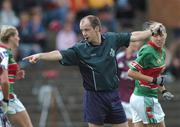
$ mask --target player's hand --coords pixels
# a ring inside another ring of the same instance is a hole
[[[40,56],[40,54],[33,54],[35,55],[28,56],[24,58],[23,59],[23,60],[27,60],[31,63],[35,63],[39,60]]]
[[[164,100],[168,100],[168,101],[173,99],[174,97],[174,95],[168,91],[167,90],[163,90],[162,93],[162,97],[163,95]]]
[[[172,78],[166,75],[160,75],[162,76],[154,77],[152,82],[153,84],[157,84],[161,86],[163,86],[165,84],[170,83],[172,79],[170,79]]]
[[[152,33],[152,35],[158,34],[158,32],[161,28],[162,24],[160,23],[156,23],[150,27],[150,29]]]
[[[9,100],[4,100],[4,98],[1,102],[1,106],[4,113],[7,113],[8,110]]]
[[[16,80],[19,80],[24,78],[25,76],[25,71],[23,70],[18,70],[16,74]]]

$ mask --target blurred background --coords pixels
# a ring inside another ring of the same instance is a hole
[[[102,32],[111,31],[115,32],[141,30],[142,28],[142,24],[146,21],[152,20],[160,22],[166,26],[168,35],[166,44],[167,54],[167,62],[166,60],[167,67],[166,71],[171,77],[172,81],[167,85],[167,89],[172,92],[175,96],[174,100],[170,102],[163,101],[160,95],[160,100],[166,116],[165,120],[167,127],[180,127],[180,66],[180,0],[0,0],[0,25],[12,25],[18,28],[21,40],[19,48],[15,52],[15,57],[22,68],[26,70],[26,78],[20,81],[17,81],[15,85],[15,92],[24,104],[31,117],[34,127],[88,127],[84,122],[83,124],[82,103],[83,95],[82,81],[77,67],[66,67],[60,66],[58,62],[39,62],[35,65],[31,65],[26,61],[22,61],[22,58],[35,53],[49,51],[57,49],[62,50],[66,49],[72,46],[82,38],[79,28],[79,22],[81,18],[89,14],[97,15],[102,20]]]

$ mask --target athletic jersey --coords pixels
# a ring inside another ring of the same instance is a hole
[[[117,61],[118,65],[119,75],[120,80],[119,83],[119,95],[122,101],[127,102],[129,102],[130,97],[133,92],[134,88],[134,85],[135,81],[131,78],[129,77],[127,73],[129,69],[129,63],[136,59],[136,55],[138,54],[134,53],[133,53],[130,58],[127,58],[125,52],[126,51],[121,51],[123,52],[119,52],[116,56]]]
[[[99,45],[94,45],[85,40],[78,43],[74,46],[64,51],[59,51],[62,55],[62,60],[59,62],[63,65],[78,65],[83,79],[83,85],[86,90],[101,91],[107,91],[117,89],[119,80],[117,72],[117,64],[115,56],[116,52],[121,46],[125,46],[128,47],[130,40],[131,33],[117,33],[107,32],[109,33],[104,33],[102,36],[102,43]]]
[[[138,54],[137,59],[130,64],[130,68],[135,71],[138,71],[145,75],[151,76],[152,77],[156,77],[160,75],[165,68],[165,61],[166,53],[164,48],[160,49],[159,48],[155,46],[154,42],[148,42],[148,44],[144,45],[140,50]],[[152,97],[157,97],[157,93],[159,92],[157,84],[153,84],[142,80],[136,80],[135,83],[135,87],[134,94],[136,95]]]
[[[2,59],[1,65],[2,67],[3,68],[8,70],[9,86],[10,90],[9,88],[9,93],[13,93],[14,89],[14,86],[13,85],[15,81],[17,70],[19,69],[18,65],[14,59],[13,56],[11,49],[8,48],[3,45],[0,45],[0,55]]]

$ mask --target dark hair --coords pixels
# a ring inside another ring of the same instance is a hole
[[[101,24],[100,20],[97,16],[91,15],[87,15],[89,16],[85,16],[82,20],[86,18],[88,19],[91,24],[91,26],[94,28],[98,26],[101,30]]]

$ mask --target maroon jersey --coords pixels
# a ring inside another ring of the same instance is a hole
[[[128,64],[134,60],[136,59],[136,53],[132,54],[132,56],[131,57],[127,59],[126,56],[125,52],[123,51],[124,52],[119,52],[116,56],[117,61],[118,65],[119,73],[119,95],[122,101],[129,102],[130,97],[133,92],[134,88],[135,81],[132,78],[128,77],[128,72],[129,68]]]

